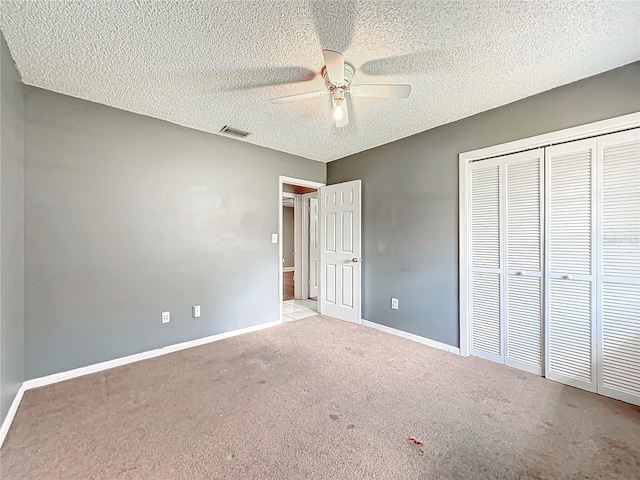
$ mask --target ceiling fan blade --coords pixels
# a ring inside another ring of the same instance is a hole
[[[349,92],[354,96],[373,97],[396,98],[408,98],[411,92],[411,85],[403,84],[362,84],[360,85],[353,85],[349,88]]]
[[[430,74],[448,72],[458,67],[461,61],[465,63],[468,55],[465,50],[459,47],[451,47],[446,49],[432,50],[376,59],[366,62],[360,66],[359,71],[368,75],[375,76],[402,75],[414,75],[427,73]]]
[[[245,90],[270,86],[306,82],[314,79],[318,73],[304,67],[273,67],[271,68],[246,68],[227,70],[174,71],[169,73],[173,81],[182,85],[186,88],[197,93],[211,93],[224,91]]]
[[[296,101],[311,98],[322,96],[328,94],[328,89],[323,91],[318,91],[305,93],[272,99],[269,101],[274,104],[279,103],[283,103]]]
[[[330,50],[322,50],[329,80],[333,84],[337,86],[341,86],[345,84],[344,61],[344,56],[340,53]]]

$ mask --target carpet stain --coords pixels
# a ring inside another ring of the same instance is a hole
[[[335,421],[339,419],[339,416],[334,414],[330,414],[329,417],[331,420]]]
[[[345,428],[350,429],[354,429],[355,427],[355,425],[354,424],[350,424]]]
[[[637,451],[631,449],[627,443],[623,441],[619,441],[605,436],[600,439],[601,450],[606,451],[612,460],[610,464],[615,467],[619,465],[623,465],[629,467],[634,467],[640,469],[640,456],[637,455]]]
[[[410,437],[409,440],[410,442],[419,447],[419,452],[420,454],[424,454],[423,444],[424,443],[419,440],[413,437]]]
[[[574,408],[578,408],[575,404],[569,403],[565,404],[569,407]]]
[[[267,383],[266,380],[261,380],[257,383],[262,385]]]
[[[486,398],[494,400],[503,403],[509,404],[512,402],[511,401],[498,391],[485,389],[484,391],[480,392],[480,396]]]

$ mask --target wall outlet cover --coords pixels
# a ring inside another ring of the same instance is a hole
[[[192,314],[193,318],[199,318],[201,314],[201,306],[199,305],[196,305],[192,306]]]
[[[170,312],[168,311],[164,311],[166,312],[162,312],[162,317],[161,315],[162,320],[162,324],[171,322],[170,321]]]
[[[391,298],[391,308],[397,310],[399,308],[398,305],[398,299],[396,298]]]
[[[272,233],[272,237],[271,240],[273,244],[277,244],[278,242],[278,235],[279,234],[275,233],[273,235]]]

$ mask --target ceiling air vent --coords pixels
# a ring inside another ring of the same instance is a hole
[[[229,126],[224,126],[220,131],[220,133],[240,138],[245,138],[250,135],[250,132],[248,132],[233,128]]]

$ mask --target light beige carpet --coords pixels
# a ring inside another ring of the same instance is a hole
[[[27,392],[1,452],[1,479],[230,479],[375,478],[386,479],[597,478],[640,478],[640,408],[562,385],[507,367],[474,358],[463,358],[364,327],[320,317],[314,317]]]

